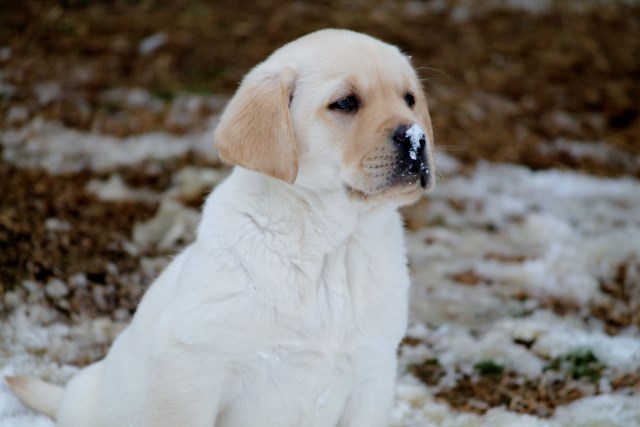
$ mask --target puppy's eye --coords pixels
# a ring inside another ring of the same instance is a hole
[[[329,109],[342,111],[347,112],[353,112],[357,110],[359,106],[358,100],[354,95],[350,95],[339,100],[329,105]]]
[[[411,93],[407,93],[405,96],[405,100],[406,104],[410,107],[413,107],[415,104],[415,97]]]

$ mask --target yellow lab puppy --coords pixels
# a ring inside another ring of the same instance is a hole
[[[368,36],[344,30],[323,30],[306,36],[283,47],[249,73],[223,114],[214,138],[222,158],[237,166],[231,176],[208,197],[195,242],[177,256],[146,293],[130,326],[117,339],[104,359],[80,371],[63,389],[26,376],[7,379],[15,392],[29,405],[53,417],[64,427],[182,426],[223,427],[286,427],[385,426],[393,398],[397,347],[406,327],[409,278],[398,206],[415,201],[433,185],[432,130],[425,97],[409,59],[396,48]]]

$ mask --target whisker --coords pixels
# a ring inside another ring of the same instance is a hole
[[[436,151],[451,152],[459,152],[464,150],[464,148],[463,147],[453,146],[444,146],[436,145]]]
[[[416,68],[417,71],[419,72],[423,70],[427,70],[428,71],[437,73],[448,80],[452,80],[451,76],[448,75],[448,74],[443,71],[433,67],[431,67],[427,65],[423,65]]]
[[[445,183],[448,179],[449,178],[453,176],[455,174],[444,172],[439,171],[441,170],[436,170],[435,174],[436,178],[436,182],[443,183]]]
[[[441,88],[442,86],[438,80],[434,78],[419,78],[420,82],[424,85],[429,85],[430,87]]]

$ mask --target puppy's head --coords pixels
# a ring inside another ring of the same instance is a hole
[[[352,199],[372,201],[393,200],[400,203],[410,203],[435,184],[432,156],[432,130],[426,100],[419,81],[408,59],[396,48],[368,36],[344,30],[323,30],[304,37],[284,46],[248,74],[223,114],[215,136],[218,150],[222,158],[228,162],[266,174],[292,184],[318,191],[343,191]]]

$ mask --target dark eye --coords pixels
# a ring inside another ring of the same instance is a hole
[[[339,110],[347,112],[352,112],[357,110],[359,106],[358,100],[354,95],[350,95],[335,102],[329,105],[329,109],[335,110]]]
[[[413,107],[415,104],[415,98],[411,93],[407,93],[405,96],[405,100],[406,104],[410,107]]]

